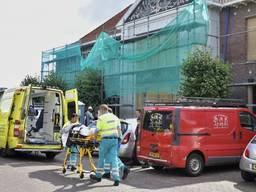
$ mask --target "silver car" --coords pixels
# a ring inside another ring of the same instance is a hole
[[[254,137],[249,143],[244,151],[244,152],[240,161],[240,165],[241,173],[242,178],[246,181],[254,181],[256,176],[256,136],[254,136]]]
[[[133,160],[136,161],[136,138],[137,120],[135,119],[127,119],[125,120],[121,120],[122,139],[119,151],[119,157],[123,159]]]

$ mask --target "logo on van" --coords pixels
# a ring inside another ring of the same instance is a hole
[[[227,128],[228,126],[228,117],[226,115],[218,114],[214,116],[213,121],[214,128]]]

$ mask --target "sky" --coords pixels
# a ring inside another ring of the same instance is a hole
[[[50,49],[74,42],[78,40],[99,25],[103,23],[130,4],[135,2],[135,0],[0,0],[0,87],[5,87],[9,88],[13,87],[17,87],[27,74],[35,76],[36,75],[40,75],[41,63],[41,52]]]

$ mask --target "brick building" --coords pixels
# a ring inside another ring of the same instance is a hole
[[[229,3],[221,9],[220,14],[220,33],[221,57],[225,61],[231,65],[233,78],[232,91],[232,97],[241,99],[245,100],[249,104],[256,104],[256,48],[256,6],[255,1],[240,0],[242,1],[229,1]],[[255,112],[255,108],[253,111]]]

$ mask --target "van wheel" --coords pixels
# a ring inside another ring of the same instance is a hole
[[[186,169],[185,167],[186,172],[189,176],[193,176],[194,177],[200,175],[204,167],[204,161],[201,155],[194,153],[190,155],[189,156],[186,163]]]
[[[45,154],[47,159],[49,160],[53,160],[57,154],[52,152],[46,152]]]
[[[245,181],[249,182],[253,182],[255,177],[256,176],[252,173],[247,172],[245,171],[241,171],[241,176]]]
[[[156,170],[161,170],[165,167],[163,166],[153,166],[155,165],[151,166]]]

